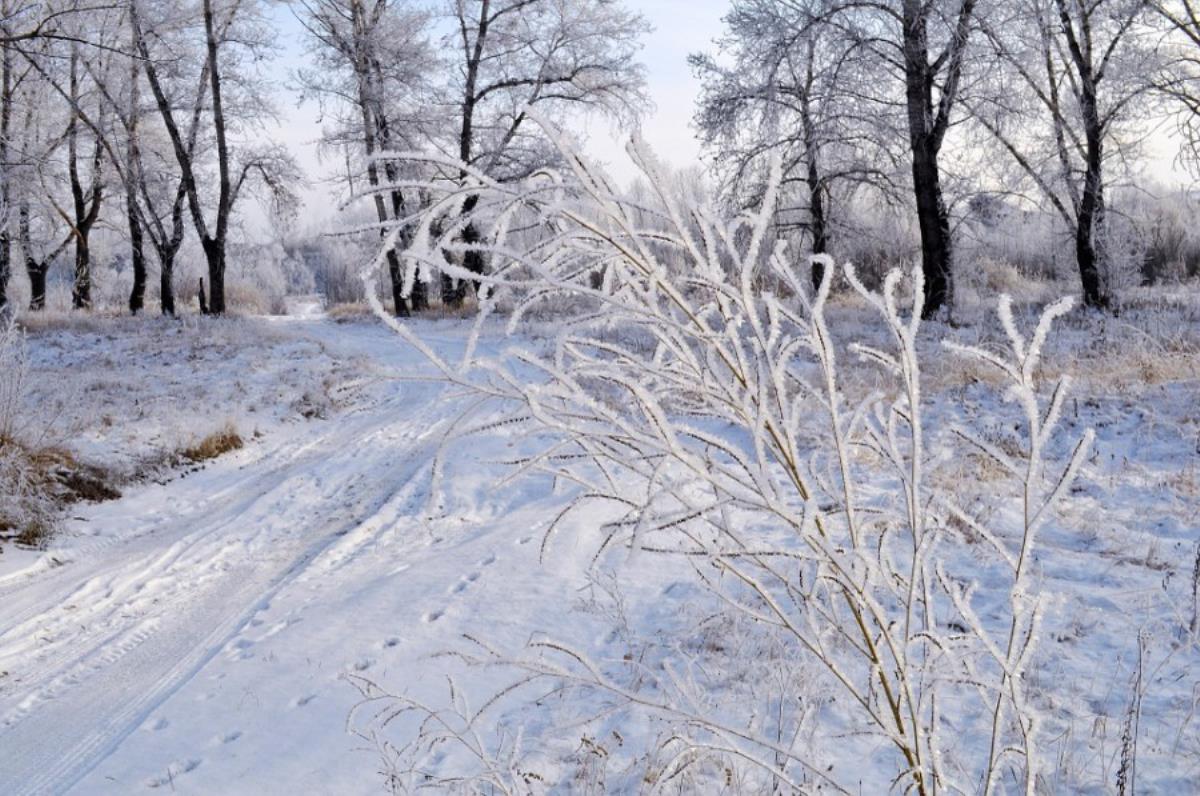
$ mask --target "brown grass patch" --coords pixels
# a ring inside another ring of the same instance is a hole
[[[365,302],[349,302],[336,304],[328,308],[326,314],[328,318],[338,323],[346,323],[366,321],[375,319],[375,315],[369,305]]]
[[[58,525],[62,510],[73,503],[105,501],[121,497],[112,473],[102,468],[79,461],[68,449],[54,445],[32,446],[10,436],[0,436],[0,484],[6,493],[0,501],[0,537],[28,547],[43,547]]]
[[[244,446],[244,441],[232,424],[228,424],[222,428],[209,434],[196,443],[184,448],[179,451],[180,456],[192,462],[201,462],[213,459],[230,451],[239,449]]]

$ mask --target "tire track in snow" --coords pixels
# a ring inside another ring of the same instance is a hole
[[[15,614],[7,611],[0,635],[0,670],[20,671],[21,679],[0,696],[0,794],[61,792],[86,774],[159,706],[240,636],[279,590],[303,575],[315,559],[361,528],[365,545],[401,512],[439,441],[437,389],[411,391],[406,385],[399,394],[351,414],[319,438],[277,448],[278,456],[263,456],[245,469],[267,468],[220,490],[230,505],[214,515],[200,500],[180,517],[166,518],[100,550],[104,560],[94,565],[83,561],[55,570],[51,585],[23,594],[22,584],[1,584],[24,608]],[[205,488],[205,476],[169,483],[164,490]],[[37,642],[40,629],[57,634],[48,642]],[[266,527],[252,528],[256,516]]]

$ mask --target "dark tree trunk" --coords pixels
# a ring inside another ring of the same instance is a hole
[[[18,235],[23,255],[26,272],[31,286],[30,310],[37,311],[44,309],[46,301],[46,286],[48,269],[70,242],[70,236],[64,238],[55,250],[39,259],[34,256],[31,235],[30,208],[27,200],[23,198],[18,204],[17,213]],[[26,121],[28,122],[32,114],[27,110]]]
[[[952,288],[952,257],[949,216],[943,199],[936,153],[929,152],[921,147],[915,147],[913,154],[913,171],[914,187],[922,245],[922,268],[925,284],[924,318],[931,317],[950,301]]]
[[[210,310],[206,294],[204,282],[203,278],[200,278],[199,282],[198,297],[201,314],[206,315],[210,314]]]
[[[931,5],[920,0],[903,0],[902,13],[903,58],[906,88],[905,101],[912,159],[913,185],[922,245],[922,269],[924,280],[923,317],[932,317],[951,301],[953,288],[952,247],[949,218],[942,191],[938,159],[957,95],[975,0],[963,0],[954,23],[951,39],[941,54],[931,63],[929,56],[928,22],[933,13]],[[934,102],[934,87],[941,89],[938,101]]]
[[[812,254],[823,254],[827,252],[827,225],[824,204],[824,196],[815,153],[810,153],[808,160],[807,184],[809,189],[809,206],[810,228],[813,240],[812,247]],[[822,261],[813,261],[811,278],[814,291],[818,290],[825,277],[825,267]]]
[[[129,301],[130,313],[135,315],[143,310],[145,289],[147,279],[144,249],[143,228],[139,212],[136,182],[140,156],[139,149],[139,131],[138,127],[139,99],[138,82],[140,65],[137,59],[130,59],[130,80],[129,113],[127,130],[128,136],[124,179],[126,194],[126,212],[130,238],[131,264],[133,272],[133,284]]]
[[[1103,209],[1103,186],[1102,171],[1103,141],[1101,125],[1097,110],[1095,87],[1087,80],[1082,93],[1081,102],[1086,138],[1086,170],[1077,213],[1076,240],[1076,253],[1085,304],[1090,307],[1107,308],[1110,302],[1104,286],[1101,274],[1101,265],[1096,246],[1096,231],[1101,225]]]
[[[421,312],[429,309],[428,288],[427,283],[420,279],[420,274],[417,274],[417,278],[414,279],[409,298],[410,305],[412,312]]]
[[[206,257],[209,282],[207,304],[202,310],[205,314],[222,315],[226,310],[224,287],[225,263],[225,249],[223,240],[204,239],[203,248]],[[201,288],[201,294],[205,293]]]
[[[176,312],[173,284],[173,257],[160,257],[160,304],[162,316],[174,316]]]
[[[147,278],[141,225],[136,215],[136,211],[131,209],[128,216],[131,248],[131,262],[133,273],[133,283],[129,301],[129,307],[131,314],[136,315],[144,308],[144,297]]]
[[[30,284],[31,294],[29,307],[31,311],[41,311],[46,307],[47,267],[31,262],[27,262],[27,273]]]
[[[403,297],[404,278],[402,264],[398,254],[393,247],[387,255],[394,312],[395,317],[409,317],[410,313]]]
[[[4,310],[8,304],[7,291],[7,287],[10,279],[11,263],[11,255],[12,251],[11,242],[7,230],[0,231],[0,313]]]
[[[454,280],[443,274],[442,296],[443,302],[447,307],[460,307],[465,300],[467,288],[470,280]],[[476,249],[468,248],[463,255],[463,268],[474,274],[483,274],[485,267],[485,259],[482,252]],[[478,228],[473,222],[468,222],[463,229],[461,237],[462,243],[468,247],[478,245],[482,240]],[[471,213],[478,204],[478,195],[471,195],[463,204],[463,215]],[[480,284],[477,280],[473,283],[478,293]]]
[[[11,131],[11,117],[13,106],[12,49],[4,44],[0,58],[0,206],[6,214],[11,205],[11,194],[9,176],[11,166],[9,162],[9,139]],[[0,219],[0,311],[4,310],[8,303],[7,289],[10,280],[12,257],[12,244],[9,218]]]
[[[92,306],[90,263],[90,248],[87,238],[80,234],[76,240],[74,266],[74,279],[72,293],[72,304],[75,309],[86,309]]]

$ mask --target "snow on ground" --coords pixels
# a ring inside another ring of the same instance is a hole
[[[542,632],[609,659],[670,654],[672,634],[702,625],[713,668],[748,667],[756,651],[735,649],[701,619],[715,609],[686,566],[644,555],[625,561],[615,602],[599,588],[606,579],[588,571],[602,517],[580,511],[539,562],[541,534],[569,497],[568,489],[539,480],[500,483],[523,444],[514,429],[502,428],[442,445],[466,399],[434,382],[419,357],[375,324],[335,324],[313,317],[270,324],[242,322],[186,366],[171,355],[171,326],[38,334],[31,339],[37,367],[110,370],[113,378],[79,393],[102,397],[115,422],[79,437],[91,451],[118,450],[126,463],[173,441],[179,430],[234,419],[263,433],[253,444],[183,478],[135,483],[118,502],[85,506],[40,560],[64,562],[0,573],[0,793],[370,793],[384,786],[376,743],[349,732],[347,718],[361,698],[346,676],[362,676],[392,692],[443,706],[450,672],[479,705],[513,674],[465,666],[437,653],[471,647],[464,634],[513,649]],[[1068,423],[1097,428],[1098,446],[1063,520],[1049,528],[1038,556],[1045,590],[1056,595],[1039,670],[1063,731],[1056,738],[1054,792],[1112,789],[1140,630],[1148,640],[1138,787],[1145,792],[1179,792],[1200,779],[1200,730],[1193,715],[1200,689],[1200,652],[1181,630],[1193,617],[1193,570],[1200,531],[1200,395],[1196,316],[1181,312],[1134,361],[1125,347],[1129,338],[1156,332],[1134,316],[1100,331],[1093,320],[1067,325],[1048,366],[1087,371]],[[523,766],[562,789],[635,789],[659,726],[627,711],[597,717],[560,695],[505,712],[509,735],[524,724]],[[985,377],[947,365],[931,376],[933,416],[976,418],[999,405]],[[319,371],[331,375],[329,412],[303,420],[295,403]],[[443,355],[462,350],[465,334],[459,322],[420,322],[422,337]],[[426,764],[444,774],[465,763],[461,752],[445,749]],[[988,484],[962,481],[963,499],[988,497]],[[941,331],[975,342],[995,333],[977,328]],[[137,384],[141,420],[129,416],[128,388]],[[399,743],[408,727],[400,720],[380,736]],[[482,341],[485,355],[507,344],[491,333]],[[738,694],[738,685],[709,670],[704,674]],[[852,768],[856,761],[833,757],[830,765]],[[431,491],[435,460],[444,468]]]

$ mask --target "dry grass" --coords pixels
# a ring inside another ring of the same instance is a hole
[[[0,538],[11,539],[15,544],[33,547],[43,547],[56,528],[63,508],[75,503],[112,500],[120,497],[113,474],[103,468],[79,460],[66,448],[54,445],[31,446],[13,437],[0,437],[0,482],[6,493],[0,501]]]
[[[367,302],[349,302],[335,304],[328,308],[327,317],[338,323],[360,322],[374,319],[374,314]]]
[[[244,444],[244,440],[232,424],[226,424],[224,427],[207,435],[194,444],[182,448],[179,452],[180,457],[187,461],[198,463],[216,458],[228,452],[242,448]]]

